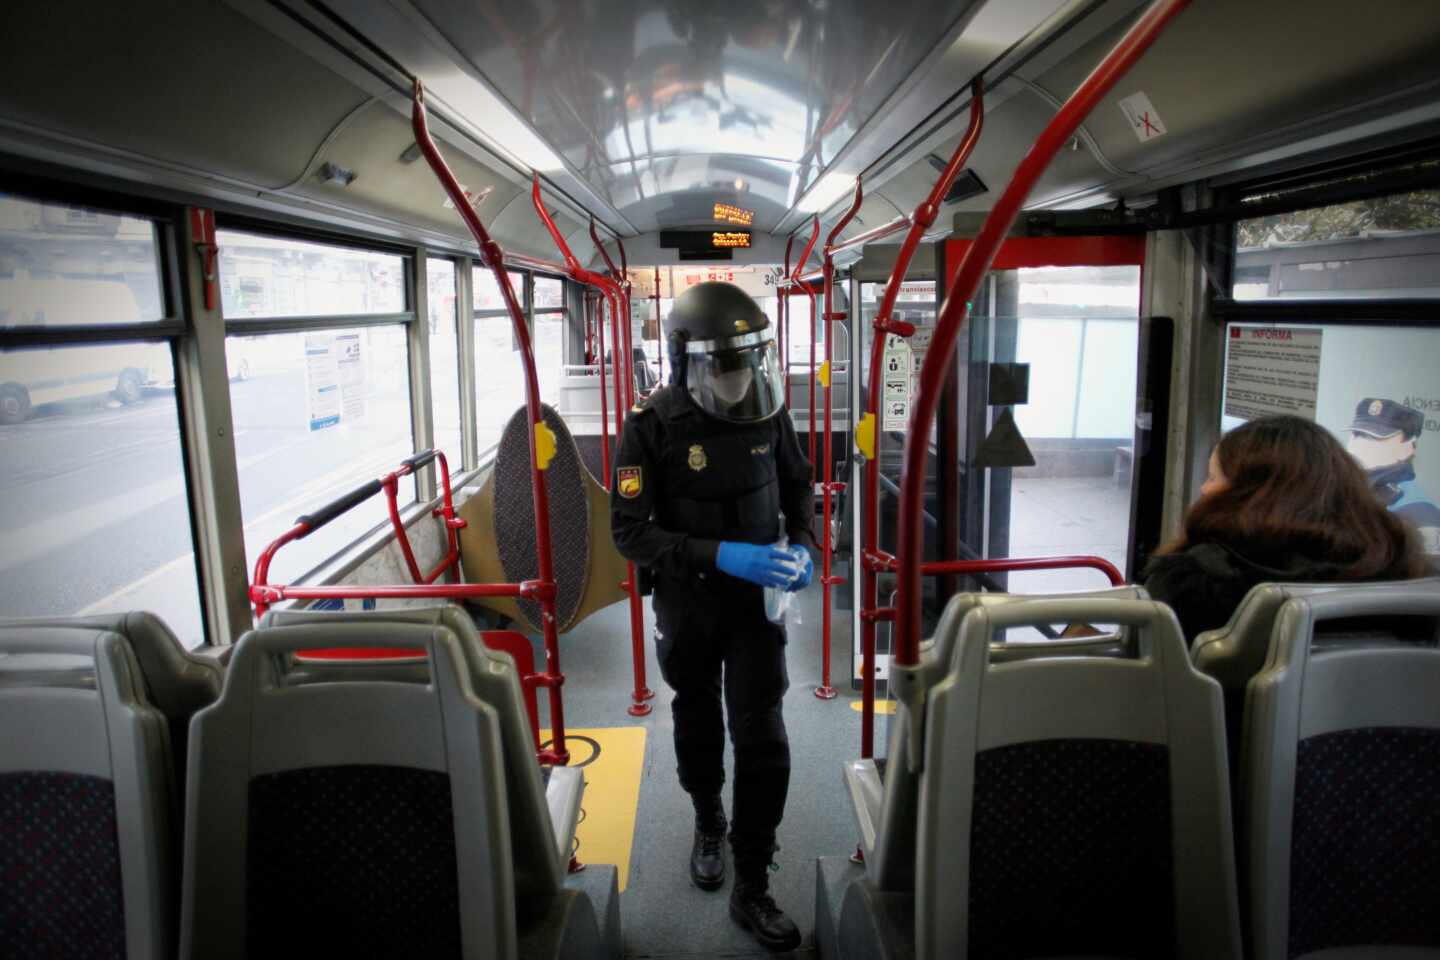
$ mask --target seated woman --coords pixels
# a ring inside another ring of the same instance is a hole
[[[1412,529],[1377,501],[1360,466],[1325,428],[1292,415],[1254,420],[1226,434],[1213,451],[1200,497],[1187,512],[1181,537],[1161,547],[1146,568],[1144,584],[1152,598],[1172,606],[1187,638],[1225,625],[1244,596],[1254,585],[1265,582],[1335,582],[1407,579],[1427,575],[1428,565]]]

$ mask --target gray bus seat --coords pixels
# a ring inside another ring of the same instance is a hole
[[[1279,610],[1267,659],[1249,686],[1243,754],[1245,843],[1252,955],[1259,960],[1440,957],[1440,673],[1440,585],[1432,580],[1352,587],[1288,599]]]
[[[923,745],[923,716],[916,716],[902,698],[890,720],[886,758],[846,761],[842,774],[860,835],[860,848],[869,878],[883,891],[911,891],[914,886],[916,796],[918,792],[918,773],[903,761],[912,734]],[[1147,599],[1142,587],[1128,586],[1097,591],[1038,596],[995,593],[963,593],[952,598],[943,612],[933,637],[921,644],[917,684],[928,690],[943,680],[952,662],[961,622],[970,609],[1036,599]],[[1064,653],[1070,655],[1119,655],[1135,643],[1129,631],[1066,641],[994,643],[991,660],[1020,659]],[[917,720],[922,729],[914,730]]]
[[[218,699],[223,684],[224,672],[220,659],[209,659],[189,653],[161,619],[148,612],[138,611],[73,618],[50,618],[26,620],[0,620],[0,630],[11,624],[39,627],[49,626],[113,632],[125,638],[140,668],[140,675],[148,701],[165,716],[169,730],[175,789],[182,792],[185,784],[185,765],[190,722],[196,712]],[[179,840],[178,792],[175,840]]]
[[[369,630],[384,629],[386,624],[444,626],[453,632],[459,641],[477,696],[498,710],[517,898],[553,897],[562,886],[586,891],[594,904],[606,941],[618,951],[622,942],[619,913],[618,874],[614,866],[592,865],[579,874],[567,874],[584,781],[571,770],[544,768],[548,781],[535,761],[535,746],[518,677],[510,656],[486,646],[468,613],[456,604],[352,612],[270,611],[260,626],[273,627],[325,624],[362,626]],[[310,661],[292,664],[293,682],[320,682],[336,678],[362,679],[384,677],[425,683],[429,675],[428,661]]]
[[[563,875],[583,784],[580,771],[556,770],[542,788],[515,671],[508,657],[485,650],[464,611],[451,607],[355,613],[274,612],[238,645],[222,701],[196,718],[192,747],[191,792],[187,805],[182,957],[292,954],[312,949],[327,953],[540,957],[618,957],[618,908]],[[324,663],[297,664],[293,654],[318,648],[413,647],[425,651],[425,664],[398,672],[382,666],[367,676],[356,662],[341,662],[328,677]],[[615,912],[613,933],[597,923],[596,906]],[[555,807],[566,839],[556,838],[546,800]],[[522,767],[509,759],[516,751],[528,762]],[[529,818],[511,816],[528,802]],[[607,878],[597,867],[591,885]]]
[[[913,824],[916,853],[914,892],[881,888],[873,877],[821,860],[818,896],[839,897],[838,907],[817,905],[817,942],[823,954],[838,956],[1137,956],[1238,957],[1240,936],[1218,685],[1193,670],[1171,611],[1142,599],[1059,598],[957,599],[960,621],[942,617],[941,630],[959,631],[943,677],[911,701],[925,703],[923,750]],[[1031,657],[1006,661],[995,639],[1005,629],[1076,621],[1118,625],[1133,654],[1075,652],[1056,642],[1037,643]],[[889,782],[910,765],[907,748],[893,740]]]
[[[178,819],[166,715],[151,704],[125,618],[113,618],[114,629],[89,621],[0,622],[0,801],[0,953],[8,957],[123,956],[136,960],[173,957],[176,939]]]

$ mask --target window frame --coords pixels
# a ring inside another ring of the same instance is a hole
[[[186,516],[192,550],[192,573],[200,615],[201,631],[199,649],[215,645],[219,631],[212,619],[202,529],[195,509],[199,500],[191,429],[196,417],[179,385],[183,363],[182,342],[193,330],[184,283],[187,268],[182,239],[184,209],[176,205],[77,184],[35,177],[0,166],[0,184],[7,195],[42,204],[87,208],[94,211],[149,220],[155,231],[155,254],[163,316],[157,320],[116,324],[51,327],[30,325],[0,328],[0,351],[43,350],[125,343],[153,343],[166,345],[177,386],[173,397]]]
[[[356,237],[339,238],[330,233],[307,231],[282,225],[275,229],[263,228],[263,221],[216,213],[216,232],[230,231],[400,257],[404,311],[381,314],[329,314],[321,316],[224,318],[224,338],[322,332],[330,330],[390,326],[399,326],[405,338],[411,454],[428,447],[433,438],[433,429],[427,429],[428,436],[421,436],[415,399],[417,388],[430,392],[427,348],[422,385],[415,384],[417,361],[414,338],[416,330],[426,326],[416,323],[417,285],[421,274],[416,265],[417,256],[433,259],[422,246],[399,247]],[[391,521],[385,518],[336,548],[326,559],[291,579],[291,583],[302,584],[341,577],[364,561],[370,552],[363,547],[391,528]],[[402,522],[407,528],[418,518],[427,514],[434,497],[434,468],[414,474],[414,497],[409,503],[397,503]],[[239,538],[244,544],[244,519],[242,510]],[[217,289],[216,313],[223,317]],[[428,428],[433,428],[426,410],[423,423]],[[238,494],[241,480],[237,471],[234,480]],[[353,478],[357,484],[375,478]],[[220,281],[217,261],[216,284]]]
[[[1216,233],[1216,283],[1208,287],[1209,319],[1221,330],[1230,322],[1263,323],[1291,323],[1307,319],[1330,324],[1381,326],[1434,326],[1440,299],[1376,298],[1234,299],[1233,294],[1238,253],[1237,228],[1240,221],[1268,215],[1290,213],[1415,191],[1440,189],[1440,164],[1433,164],[1434,150],[1440,143],[1432,141],[1400,150],[1391,149],[1336,162],[1318,164],[1262,178],[1251,178],[1226,185],[1216,190],[1213,206],[1190,219],[1198,226],[1212,225]],[[1419,162],[1431,162],[1428,168],[1415,169]],[[1263,199],[1268,192],[1276,195],[1275,199]]]

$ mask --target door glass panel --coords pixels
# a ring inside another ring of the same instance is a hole
[[[989,325],[989,360],[1028,364],[1029,388],[1026,404],[986,406],[985,425],[989,432],[1008,408],[1035,460],[1035,466],[987,468],[988,519],[985,556],[1036,557],[1083,554],[1104,557],[1124,573],[1129,535],[1141,271],[1138,266],[1021,269],[996,272],[989,286],[990,316],[976,319]],[[1031,593],[1101,588],[1108,582],[1098,570],[1076,569],[1008,574],[1010,592]]]

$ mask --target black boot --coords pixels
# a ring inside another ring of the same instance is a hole
[[[725,866],[723,854],[723,844],[727,825],[722,803],[719,796],[695,801],[696,815],[696,825],[690,863],[691,879],[699,889],[710,891],[717,889],[723,885],[725,877]]]
[[[732,918],[751,933],[759,943],[767,949],[777,951],[794,950],[800,946],[802,938],[797,926],[778,906],[769,894],[767,881],[762,873],[758,878],[738,877],[730,899],[729,907]]]

